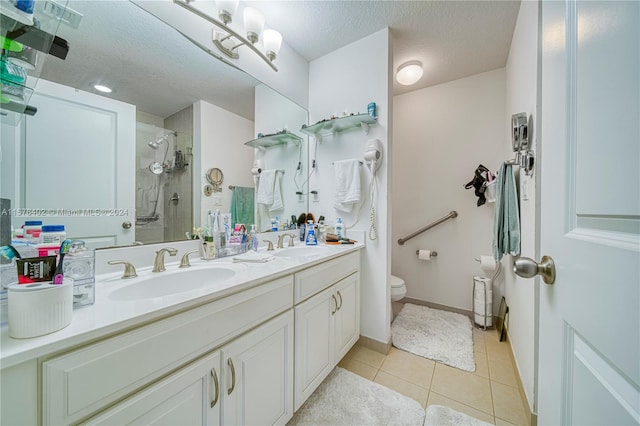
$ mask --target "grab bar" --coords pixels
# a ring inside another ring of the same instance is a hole
[[[403,238],[398,239],[398,244],[403,245],[407,241],[424,232],[450,219],[455,218],[459,215],[456,211],[451,211],[449,214],[443,217],[413,233]]]

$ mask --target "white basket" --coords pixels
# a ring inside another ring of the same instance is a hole
[[[8,289],[8,310],[9,336],[13,338],[28,338],[45,335],[62,329],[71,323],[73,308],[73,279],[65,278],[62,285],[54,285],[50,283],[16,284],[10,285]]]
[[[492,203],[496,202],[496,185],[497,179],[494,179],[494,180],[485,184],[485,196],[487,200],[487,202]]]

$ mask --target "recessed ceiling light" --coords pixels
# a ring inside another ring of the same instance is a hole
[[[411,85],[419,81],[423,74],[422,63],[418,61],[408,61],[403,64],[399,67],[396,75],[396,79],[400,84],[405,85]]]
[[[93,87],[97,90],[104,93],[111,93],[112,91],[112,89],[106,86],[98,84],[94,84]]]

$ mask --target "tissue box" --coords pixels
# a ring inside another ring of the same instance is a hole
[[[73,300],[73,307],[76,308],[82,306],[94,304],[95,298],[95,251],[92,249],[84,249],[76,251],[72,251],[65,255],[63,263],[63,274],[65,278],[68,277],[74,279]]]

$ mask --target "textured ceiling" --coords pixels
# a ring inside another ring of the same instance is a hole
[[[425,74],[417,84],[408,87],[393,83],[395,95],[505,66],[520,2],[504,0],[449,1],[358,1],[250,0],[241,3],[259,8],[266,17],[267,26],[281,32],[287,44],[308,60],[315,59],[386,27],[390,27],[393,37],[394,70],[406,60],[419,60],[424,64]],[[68,6],[84,15],[80,28],[76,30],[61,25],[58,35],[70,41],[71,49],[66,61],[49,57],[41,77],[83,90],[91,90],[91,83],[100,81],[117,89],[111,97],[134,104],[142,111],[162,117],[168,116],[201,98],[247,118],[253,119],[253,88],[257,81],[245,74],[215,59],[190,43],[174,30],[128,1],[70,0]]]
[[[420,82],[409,87],[394,83],[394,95],[476,74],[505,66],[518,13],[520,1],[497,0],[452,1],[448,0],[424,1],[308,1],[252,0],[243,3],[260,9],[265,16],[267,25],[281,32],[285,41],[295,50],[308,60],[312,60],[386,27],[390,27],[393,37],[394,73],[399,65],[410,60],[420,60],[424,65],[424,74]]]
[[[57,34],[70,42],[70,51],[65,61],[49,57],[43,69],[42,78],[87,91],[93,91],[92,83],[99,82],[115,89],[109,97],[137,105],[139,110],[164,118],[201,99],[205,100],[242,116],[253,119],[254,111],[254,88],[259,82],[245,73],[221,62],[194,45],[175,30],[129,1],[103,1],[69,0],[68,6],[84,15],[80,27],[76,29],[61,25]]]

